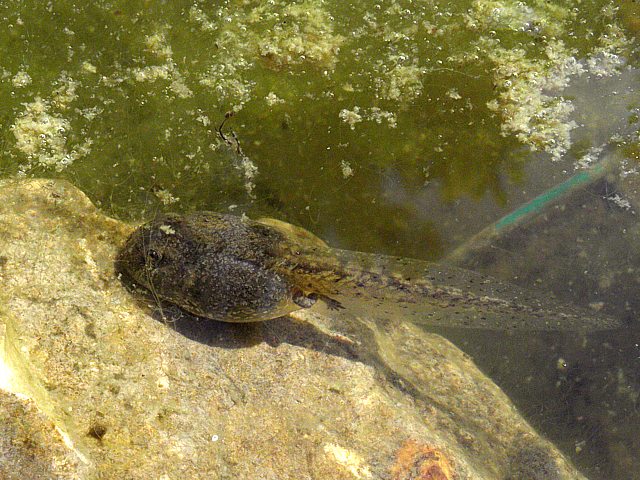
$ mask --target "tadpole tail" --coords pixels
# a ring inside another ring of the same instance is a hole
[[[451,266],[412,259],[332,249],[338,263],[345,272],[344,279],[334,283],[333,293],[326,295],[341,305],[345,311],[355,315],[389,319],[405,319],[420,325],[498,330],[553,331],[580,331],[585,332],[620,328],[624,326],[620,320],[587,309],[564,304],[543,293],[532,292],[487,276]]]

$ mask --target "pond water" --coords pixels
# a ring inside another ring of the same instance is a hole
[[[444,331],[510,395],[537,429],[557,443],[590,478],[622,479],[639,470],[640,446],[634,433],[640,425],[637,407],[640,385],[637,289],[640,168],[638,42],[640,7],[634,1],[383,1],[219,2],[191,1],[31,2],[7,0],[0,7],[0,171],[3,176],[68,177],[108,214],[131,221],[147,220],[161,211],[208,210],[278,218],[306,228],[335,247],[440,261],[465,245],[474,252],[455,262],[625,319],[630,330],[588,336]],[[473,236],[532,199],[604,160],[616,164],[610,170],[555,200],[513,230],[474,250]]]

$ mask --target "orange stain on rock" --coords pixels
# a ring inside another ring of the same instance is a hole
[[[455,472],[451,461],[447,458],[443,452],[431,446],[424,444],[420,444],[413,440],[407,440],[397,452],[396,461],[391,470],[392,480],[455,480]]]

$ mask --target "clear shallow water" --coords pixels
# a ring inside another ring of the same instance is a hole
[[[63,1],[48,6],[11,0],[0,5],[0,167],[4,175],[68,177],[106,211],[124,219],[146,219],[161,210],[207,209],[276,217],[306,227],[336,247],[427,259],[441,258],[486,226],[599,158],[599,149],[616,143],[624,154],[624,181],[610,181],[616,192],[590,193],[615,209],[623,199],[634,203],[639,111],[637,62],[638,6],[633,2],[422,2],[308,2],[304,4],[224,2],[215,7],[203,2],[100,2],[85,6]],[[640,449],[630,437],[621,434],[622,449],[605,431],[622,429],[612,420],[626,417],[638,390],[635,344],[602,337],[592,341],[600,350],[591,356],[581,342],[570,348],[543,337],[504,340],[488,336],[483,345],[502,344],[514,356],[504,362],[503,352],[485,360],[486,370],[511,393],[525,412],[534,412],[548,398],[569,375],[556,365],[571,352],[598,359],[612,379],[610,395],[586,407],[579,421],[573,412],[556,410],[551,417],[531,413],[542,431],[547,431],[593,478],[621,477]],[[533,272],[525,278],[501,266],[492,273],[581,302],[615,271],[604,259],[583,288],[574,283],[583,277],[577,263],[568,266],[575,280],[569,288],[560,281],[568,271],[554,271],[525,249],[529,236],[508,246],[512,256]],[[602,219],[598,229],[586,223],[566,225],[561,243],[587,238],[595,244],[610,245],[607,210],[596,209],[592,217]],[[634,289],[620,290],[614,301],[593,296],[615,312],[631,316],[625,306]],[[222,141],[216,129],[228,111],[236,111],[224,128],[228,138],[234,131],[242,153]],[[540,358],[546,368],[537,383],[510,385],[527,367],[540,372]],[[486,334],[460,333],[458,344],[472,353]],[[616,272],[636,268],[622,243]],[[587,406],[585,389],[570,390],[570,397]],[[584,427],[590,417],[611,419],[611,424]],[[531,365],[517,353],[531,349]],[[610,416],[597,407],[617,404]],[[489,260],[473,268],[490,268]],[[576,452],[576,443],[587,442]]]
[[[591,478],[629,478],[629,471],[634,471],[638,448],[637,439],[638,361],[638,279],[635,266],[638,262],[639,243],[636,214],[616,202],[624,182],[614,181],[616,176],[610,175],[588,187],[577,190],[533,220],[496,240],[468,257],[463,263],[467,267],[511,279],[515,282],[539,287],[567,301],[612,314],[629,322],[629,326],[620,330],[587,335],[566,334],[540,335],[532,334],[488,335],[484,332],[444,332],[474,358],[493,379],[504,388],[537,427],[573,456]]]

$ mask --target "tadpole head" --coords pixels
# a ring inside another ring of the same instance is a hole
[[[166,226],[156,221],[144,225],[136,229],[128,238],[120,250],[115,261],[115,269],[117,273],[122,275],[127,279],[147,288],[151,288],[155,271],[165,262],[170,258],[171,239],[167,236],[171,235],[172,230],[167,222]]]
[[[142,227],[135,230],[128,238],[118,253],[114,264],[116,273],[121,275],[131,281],[144,284],[142,274],[147,263],[144,245],[149,243],[144,237],[149,237],[148,228]]]
[[[124,244],[115,261],[116,271],[129,281],[146,288],[158,299],[170,302],[196,315],[218,320],[232,322],[258,321],[281,316],[301,307],[292,300],[293,286],[286,277],[278,273],[274,267],[281,260],[274,249],[281,240],[280,234],[268,227],[242,218],[210,212],[196,212],[188,215],[167,214],[157,218],[134,231]]]

